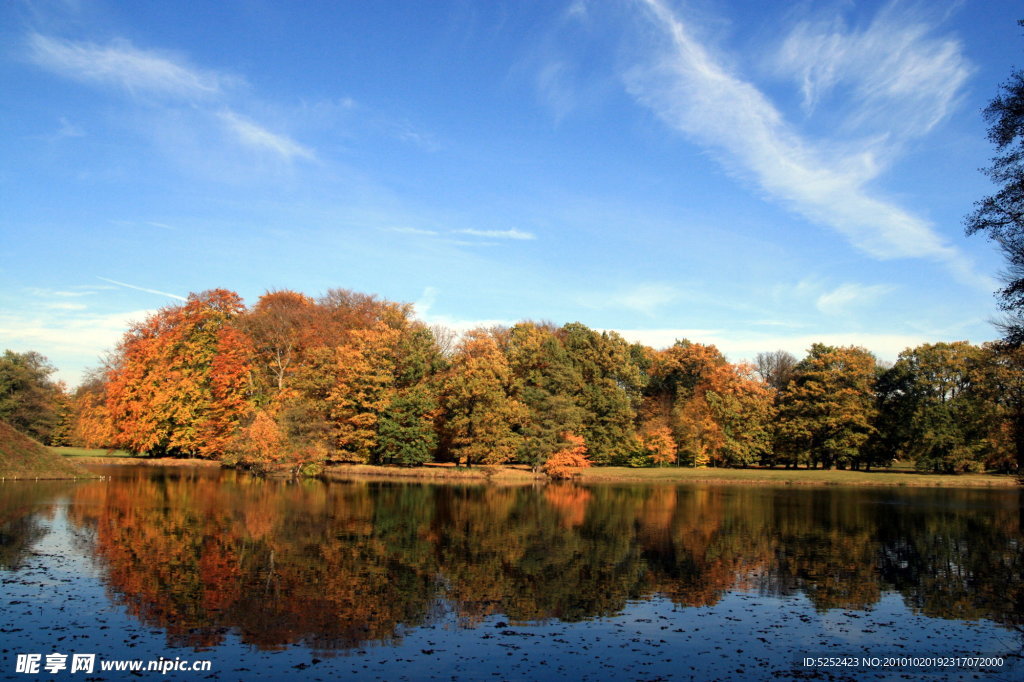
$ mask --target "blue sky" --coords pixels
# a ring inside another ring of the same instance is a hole
[[[996,0],[952,2],[778,2],[679,0],[391,2],[115,2],[10,0],[0,10],[0,347],[42,352],[71,386],[117,342],[129,323],[192,292],[223,286],[254,302],[266,290],[292,289],[315,295],[337,286],[413,303],[423,320],[459,328],[521,320],[580,321],[660,348],[680,337],[717,345],[735,361],[780,347],[801,356],[813,341],[863,345],[887,360],[921,342],[993,339],[1000,256],[982,236],[964,237],[961,219],[991,187],[979,170],[992,155],[980,111],[1024,55],[1020,3]]]

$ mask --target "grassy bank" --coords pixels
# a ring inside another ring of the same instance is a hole
[[[437,464],[433,463],[415,467],[402,467],[349,464],[332,465],[325,469],[324,477],[330,480],[374,479],[413,480],[425,482],[478,483],[487,482],[507,484],[532,483],[546,478],[542,475],[532,473],[527,466],[491,466],[483,465],[466,468],[457,467],[452,464]]]
[[[58,456],[49,449],[0,420],[0,479],[9,480],[18,480],[96,478],[97,476],[87,471],[74,462]]]
[[[79,458],[127,458],[132,457],[131,453],[122,450],[95,449],[75,447],[66,447],[62,446],[58,447],[51,446],[50,449],[54,452],[64,457]]]
[[[845,470],[688,468],[672,467],[653,468],[592,467],[583,470],[577,480],[582,483],[711,483],[765,485],[903,486],[912,487],[1005,487],[1018,485],[1016,478],[1010,475],[980,474],[941,475],[902,470],[850,471]]]
[[[220,467],[220,462],[216,460],[210,460],[190,458],[186,459],[172,458],[159,458],[137,457],[126,451],[121,450],[94,449],[71,447],[50,447],[51,450],[72,461],[78,461],[91,464],[109,464],[143,466],[179,466]]]
[[[870,471],[699,468],[664,467],[660,468],[591,467],[582,470],[576,480],[582,484],[629,483],[671,484],[702,483],[756,485],[869,486],[936,487],[1010,487],[1018,485],[1017,479],[1011,475],[977,474],[947,475],[920,473],[906,468]],[[432,464],[418,467],[405,468],[365,465],[337,465],[326,468],[325,477],[338,480],[370,478],[452,482],[530,483],[546,479],[544,475],[534,474],[526,466],[477,466],[470,468],[460,468],[450,464]]]
[[[689,483],[709,483],[755,485],[876,486],[931,487],[1009,487],[1018,485],[1016,478],[1010,475],[982,474],[947,475],[920,473],[907,466],[897,466],[893,468],[871,471],[699,468],[662,467],[656,468],[592,467],[582,470],[576,480],[585,484],[624,483],[678,484]],[[526,484],[546,479],[543,475],[533,473],[525,465],[457,467],[449,463],[432,463],[415,467],[403,467],[356,464],[336,464],[326,467],[323,477],[329,480],[395,480],[428,482]],[[220,466],[217,460],[132,457],[127,451],[60,447],[50,449],[69,459],[98,464],[121,464],[145,466],[182,466],[213,467]]]

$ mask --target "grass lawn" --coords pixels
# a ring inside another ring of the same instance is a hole
[[[65,457],[116,457],[120,458],[133,456],[129,452],[122,450],[94,449],[74,447],[50,447],[51,450]]]
[[[533,474],[528,467],[519,465],[505,466],[477,465],[470,467],[458,467],[449,463],[432,463],[413,467],[383,466],[356,464],[337,464],[326,467],[325,476],[330,479],[369,478],[403,479],[408,480],[458,482],[530,483],[544,476]]]
[[[662,483],[715,482],[719,483],[769,485],[864,485],[940,487],[1001,487],[1018,485],[1017,479],[1012,475],[980,474],[947,475],[919,473],[905,467],[870,471],[816,470],[697,468],[663,467],[657,468],[591,467],[581,471],[578,481],[582,483],[613,483],[617,482]]]
[[[661,467],[645,468],[611,467],[591,467],[580,471],[576,481],[585,484],[622,483],[705,483],[767,485],[810,485],[940,487],[1006,487],[1019,485],[1013,475],[981,474],[940,475],[916,472],[911,464],[895,463],[891,468],[870,471],[758,469]],[[336,464],[326,467],[325,478],[339,480],[374,478],[440,482],[493,483],[531,483],[546,477],[534,474],[523,465],[457,467],[452,464],[431,463],[422,466],[404,467],[351,464]],[[134,464],[194,466],[219,466],[217,461],[192,459],[185,460],[134,458],[128,451],[52,446],[51,450],[65,457],[114,464],[118,458]]]

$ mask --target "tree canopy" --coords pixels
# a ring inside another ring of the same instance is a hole
[[[22,427],[91,447],[122,447],[141,454],[218,458],[231,465],[315,473],[327,462],[410,465],[441,461],[465,465],[517,463],[554,476],[560,465],[693,466],[795,466],[855,468],[889,464],[894,458],[915,462],[919,468],[945,472],[1017,469],[1024,449],[1024,353],[1007,344],[936,343],[905,350],[892,368],[883,369],[866,349],[813,344],[801,361],[782,351],[760,354],[757,365],[730,362],[716,347],[683,339],[659,351],[574,321],[563,326],[534,322],[466,331],[460,335],[416,321],[411,306],[336,288],[318,299],[290,291],[269,292],[248,309],[236,293],[220,289],[191,295],[186,303],[165,308],[130,328],[108,362],[69,397],[47,377],[53,370],[41,355],[7,352],[0,362],[0,410],[36,418]]]
[[[967,234],[983,232],[999,246],[1007,261],[1007,269],[1004,274],[1005,286],[999,293],[1001,305],[1008,315],[1000,324],[1009,342],[1017,346],[1024,344],[1024,71],[1015,70],[1001,86],[996,96],[982,112],[988,125],[988,138],[997,150],[988,167],[982,170],[997,186],[997,192],[976,202],[974,211],[965,220]],[[1024,28],[1024,19],[1019,24]]]
[[[0,358],[0,420],[5,421],[19,431],[49,445],[60,425],[64,390],[62,385],[49,378],[56,370],[45,357],[34,351],[19,353],[7,349]]]

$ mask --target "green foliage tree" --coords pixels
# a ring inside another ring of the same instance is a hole
[[[884,441],[902,457],[911,458],[919,469],[948,473],[979,470],[983,468],[987,445],[985,438],[991,421],[987,414],[996,406],[987,399],[982,368],[983,350],[964,341],[950,343],[925,344],[903,352],[892,368],[887,371],[879,381],[880,411],[878,423]]]
[[[21,432],[46,444],[51,444],[56,431],[62,423],[62,413],[66,408],[66,399],[62,385],[49,378],[56,370],[43,355],[33,351],[20,353],[6,349],[0,360],[0,418]]]
[[[410,466],[431,461],[436,455],[439,443],[435,422],[439,411],[437,396],[436,376],[444,369],[446,362],[432,332],[422,324],[414,323],[403,329],[396,344],[392,361],[393,373],[393,390],[390,402],[378,419],[377,444],[374,451],[374,462]]]
[[[588,456],[593,463],[602,464],[625,461],[635,452],[637,441],[635,422],[646,378],[641,364],[644,356],[639,346],[631,345],[615,332],[597,332],[578,322],[564,325],[560,333],[568,358],[581,381],[573,396],[574,402],[582,410],[584,422],[581,435],[587,444]]]
[[[876,412],[874,389],[876,361],[871,353],[860,347],[835,347],[822,344],[813,344],[807,357],[798,364],[788,390],[780,397],[779,428],[779,445],[788,460],[826,468],[851,466],[857,468],[862,462],[862,449],[876,429],[873,425]]]
[[[505,350],[514,379],[513,394],[526,407],[526,417],[521,428],[522,440],[518,459],[538,471],[549,457],[564,446],[565,432],[581,432],[586,415],[575,399],[580,393],[583,381],[552,326],[525,322],[516,325],[509,330],[505,344]]]
[[[434,425],[434,416],[438,406],[434,397],[425,385],[421,384],[401,391],[395,396],[379,420],[377,441],[375,449],[375,461],[384,464],[398,464],[404,466],[418,465],[432,460],[438,447],[438,440]]]

